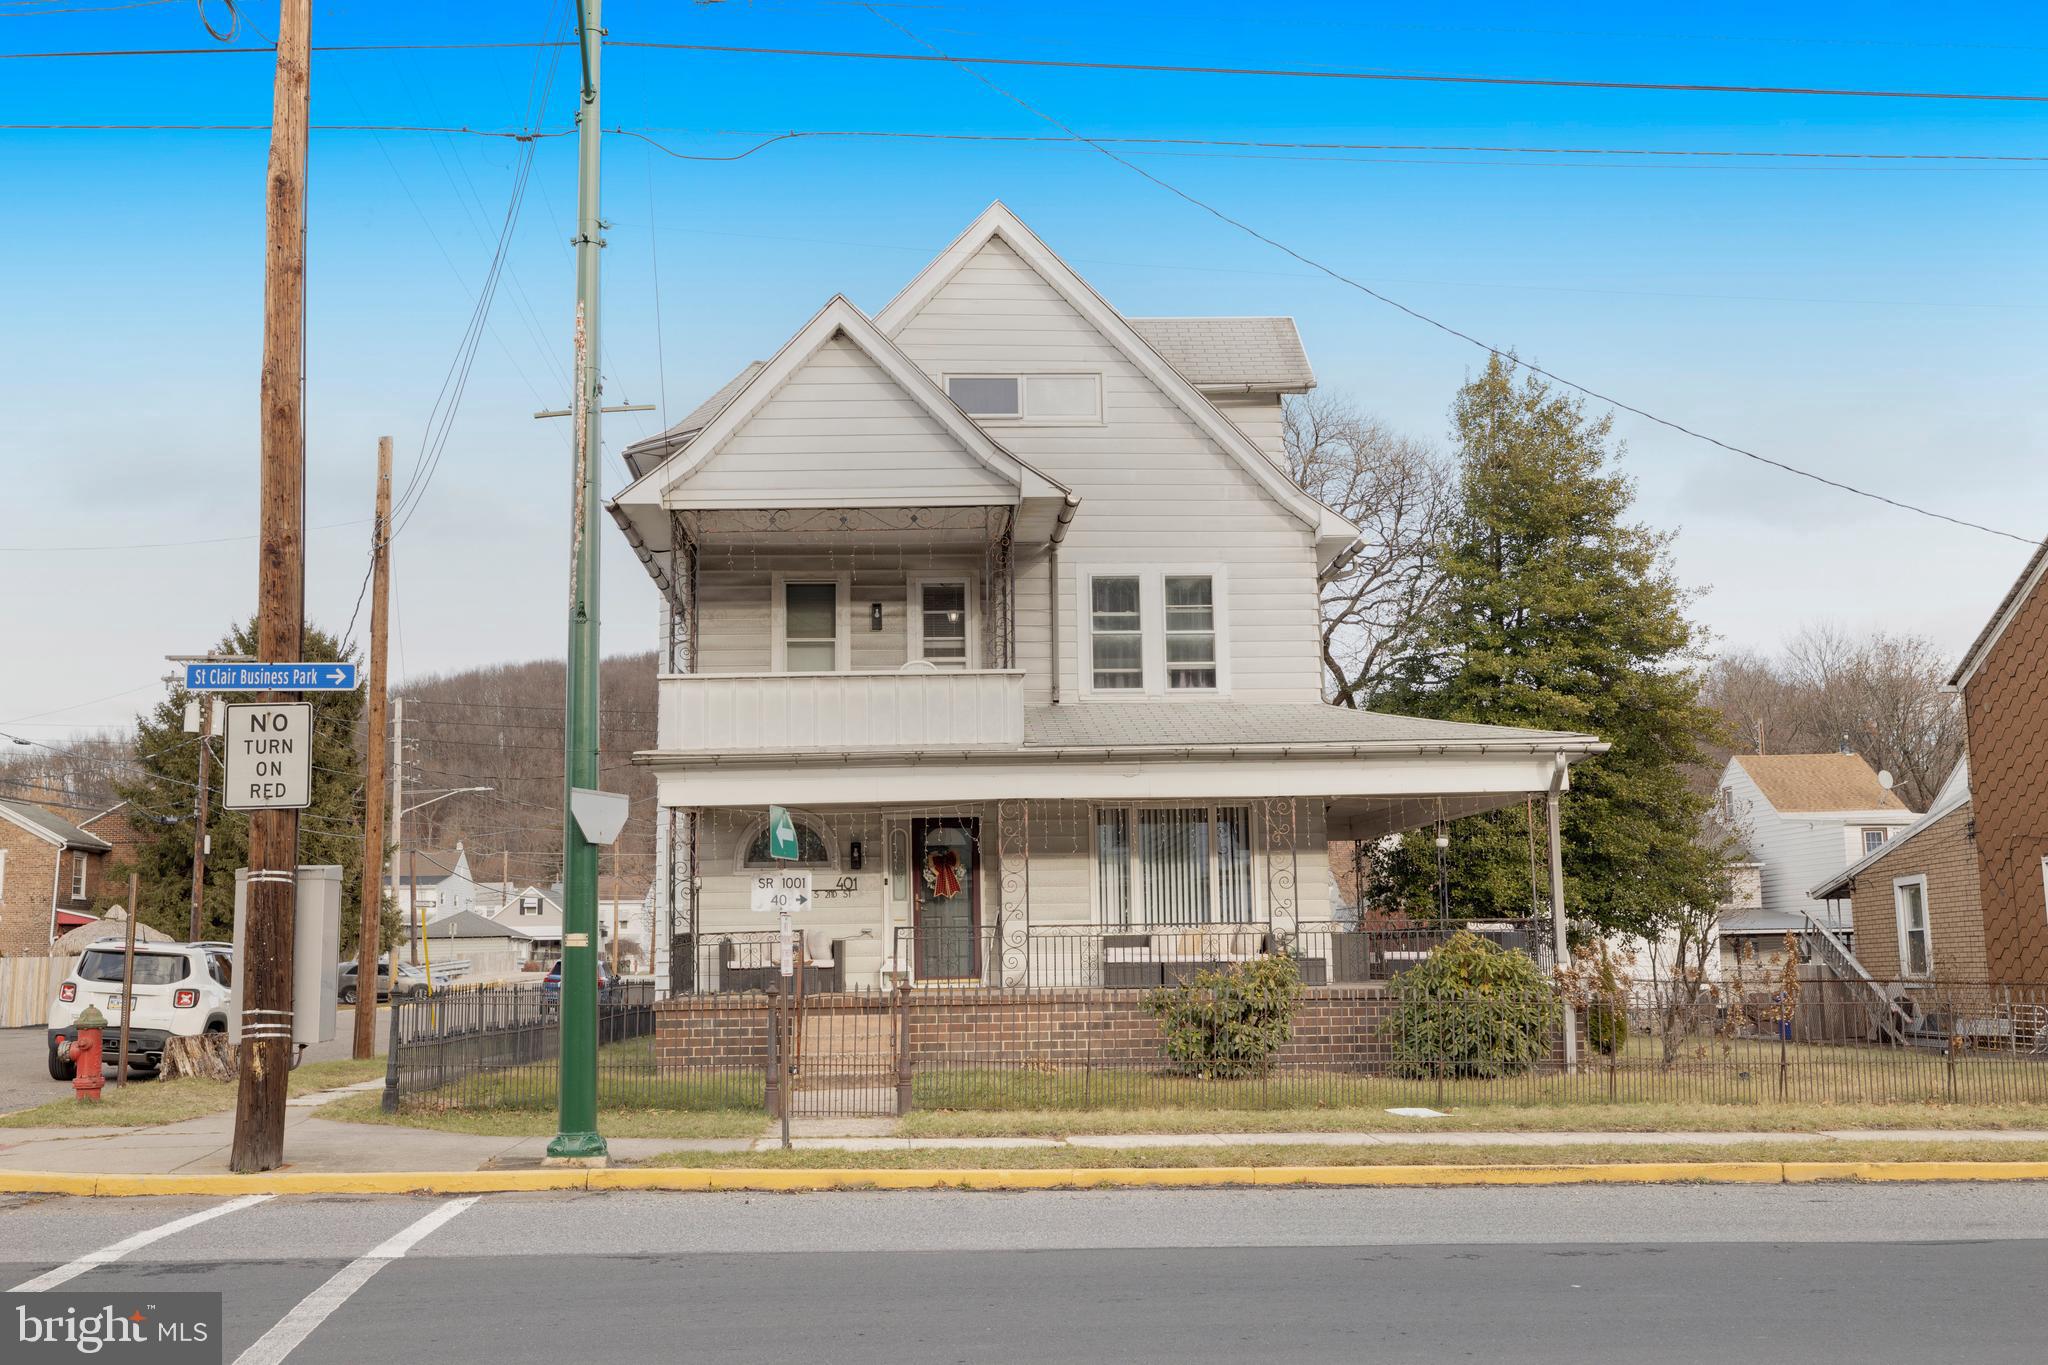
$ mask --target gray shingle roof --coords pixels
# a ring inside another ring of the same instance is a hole
[[[665,458],[686,446],[690,438],[716,418],[763,366],[766,362],[752,361],[740,372],[678,422],[660,434],[637,441],[627,446],[622,454],[636,467],[640,467],[640,457],[651,453],[660,458]]]
[[[1127,319],[1132,327],[1179,373],[1198,388],[1251,387],[1296,392],[1314,387],[1316,380],[1293,320],[1285,317],[1156,317]]]
[[[464,911],[428,924],[424,932],[427,938],[514,938],[519,937],[510,926],[471,911]]]
[[[1430,720],[1314,703],[1278,704],[1193,703],[1161,704],[1109,702],[1026,707],[1025,749],[1074,748],[1386,745],[1431,744],[1594,742],[1594,737],[1572,733]]]
[[[7,811],[67,846],[108,852],[114,846],[104,839],[85,831],[58,815],[41,806],[26,802],[0,799],[0,807],[5,807]]]

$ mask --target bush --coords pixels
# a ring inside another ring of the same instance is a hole
[[[1469,931],[1459,931],[1423,963],[1395,977],[1389,988],[1395,1004],[1384,1029],[1392,1051],[1394,1074],[1411,1077],[1502,1077],[1522,1074],[1549,1052],[1559,1017],[1557,993],[1528,955],[1494,946]]]
[[[1146,1006],[1160,1022],[1167,1059],[1175,1069],[1206,1076],[1229,1077],[1262,1073],[1291,1035],[1291,1022],[1302,992],[1298,970],[1291,956],[1268,955],[1247,963],[1195,973],[1185,984],[1154,989],[1146,998]]]
[[[1594,992],[1586,1007],[1585,1036],[1589,1046],[1602,1055],[1617,1056],[1625,1049],[1629,1034],[1629,1025],[1622,982],[1602,942],[1598,966],[1593,976]]]

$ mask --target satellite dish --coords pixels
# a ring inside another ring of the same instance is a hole
[[[1892,773],[1888,769],[1879,771],[1877,778],[1879,784],[1885,791],[1891,791],[1895,784],[1895,779]]]

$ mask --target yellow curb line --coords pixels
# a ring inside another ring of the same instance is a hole
[[[2048,1180],[2048,1161],[1840,1161],[1784,1162],[1705,1161],[1472,1166],[1455,1165],[986,1168],[570,1168],[508,1171],[213,1174],[109,1174],[0,1171],[0,1194],[226,1197],[249,1194],[446,1194],[622,1190],[796,1192],[852,1189],[929,1190],[939,1189],[1032,1190],[1126,1187],[1198,1188],[1219,1186],[1310,1187],[1530,1186],[1627,1183],[1798,1184],[1829,1181],[1927,1182]]]

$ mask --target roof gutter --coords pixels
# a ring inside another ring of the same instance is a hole
[[[1061,690],[1062,664],[1060,649],[1061,622],[1060,617],[1060,597],[1059,548],[1065,537],[1082,501],[1079,495],[1069,491],[1061,508],[1048,541],[1048,592],[1050,628],[1051,702],[1056,705],[1062,701]]]
[[[1506,754],[1527,755],[1554,754],[1561,773],[1574,756],[1581,758],[1607,752],[1610,744],[1589,738],[1577,743],[1548,740],[1518,743],[1497,741],[1402,741],[1193,746],[1186,745],[1039,747],[923,750],[714,751],[690,753],[655,750],[636,751],[632,761],[641,765],[674,764],[709,767],[762,765],[797,767],[818,765],[956,763],[1041,761],[1055,763],[1075,760],[1104,762],[1127,759],[1229,760],[1260,757],[1316,759]]]
[[[1366,541],[1361,537],[1345,550],[1339,553],[1321,572],[1318,577],[1318,586],[1323,586],[1335,580],[1366,548]]]

